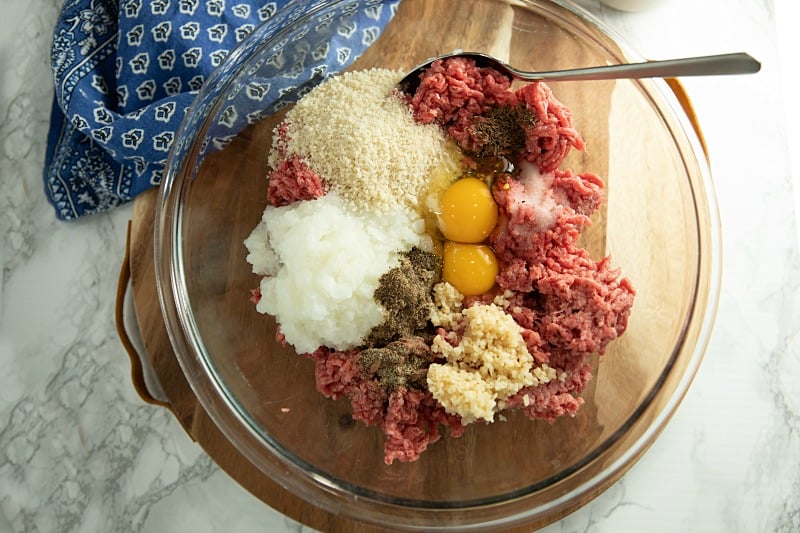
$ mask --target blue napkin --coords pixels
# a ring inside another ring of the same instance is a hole
[[[232,50],[256,29],[264,39],[276,35],[285,25],[320,4],[321,0],[280,0],[274,1],[220,0],[66,0],[54,31],[51,56],[55,87],[44,174],[45,192],[59,219],[70,220],[112,208],[159,184],[170,147],[187,109],[204,83]],[[259,100],[284,104],[288,94],[295,99],[303,93],[295,90],[298,77],[319,83],[319,78],[338,72],[353,62],[378,36],[394,14],[399,0],[355,0],[346,7],[347,20],[337,35],[335,46],[321,54],[309,54],[307,59],[293,66],[295,70],[260,84],[255,88]],[[238,113],[233,105],[230,116],[254,119],[253,114]],[[243,125],[232,119],[229,138]],[[270,105],[260,107],[266,115]]]

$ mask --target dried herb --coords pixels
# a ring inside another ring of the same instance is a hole
[[[522,104],[514,106],[500,106],[489,109],[485,114],[476,119],[475,128],[477,136],[483,144],[477,154],[482,157],[494,156],[496,157],[509,155],[524,150],[527,136],[525,131],[535,125],[535,115]]]
[[[399,338],[414,335],[427,326],[432,302],[431,292],[433,286],[440,277],[442,266],[441,258],[434,254],[415,248],[401,256],[399,265],[382,275],[374,295],[375,300],[383,306],[386,311],[386,319],[372,330],[365,340],[366,346],[381,346]]]
[[[365,341],[367,347],[359,353],[358,360],[363,372],[368,379],[376,379],[388,392],[399,386],[420,389],[426,389],[427,368],[434,360],[427,339],[432,298],[432,288],[441,276],[442,260],[437,255],[415,248],[402,255],[399,264],[381,276],[373,298],[386,309],[386,319],[372,330]]]
[[[399,386],[417,389],[426,389],[427,369],[435,359],[426,341],[420,337],[408,337],[390,343],[384,347],[378,348],[367,348],[359,353],[358,360],[364,374],[369,378],[377,378],[384,388],[391,390]]]

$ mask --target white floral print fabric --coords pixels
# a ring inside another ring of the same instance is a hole
[[[45,191],[59,219],[68,220],[107,210],[160,183],[166,160],[185,112],[209,76],[221,65],[229,53],[257,29],[261,38],[271,38],[288,24],[322,3],[318,0],[249,1],[245,0],[67,0],[62,8],[53,36],[51,58],[55,89],[44,176]],[[352,0],[322,24],[336,24],[335,39],[314,40],[308,32],[292,36],[293,45],[302,40],[305,46],[295,46],[292,67],[275,69],[275,75],[253,79],[234,96],[208,140],[208,151],[220,148],[244,127],[303,94],[304,88],[350,65],[379,35],[394,14],[399,0]]]

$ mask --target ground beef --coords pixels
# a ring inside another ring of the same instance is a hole
[[[550,421],[565,414],[574,415],[583,400],[578,396],[591,378],[590,355],[604,353],[606,346],[626,329],[635,292],[629,281],[610,266],[610,258],[593,261],[587,251],[577,245],[581,230],[590,223],[589,217],[603,199],[601,181],[593,174],[575,175],[568,171],[556,171],[549,175],[537,177],[549,190],[537,189],[538,199],[533,197],[523,181],[515,180],[509,175],[497,180],[493,188],[493,194],[500,210],[500,221],[490,241],[502,263],[497,280],[499,290],[510,291],[509,312],[523,329],[528,349],[538,363],[545,363],[559,371],[561,378],[543,385],[523,389],[507,401],[507,408],[521,408],[528,417]],[[549,219],[550,214],[554,220],[543,227],[536,217]],[[550,211],[542,215],[545,203]],[[542,199],[554,200],[551,205]]]
[[[422,75],[419,87],[410,100],[415,120],[423,124],[436,123],[443,127],[457,142],[462,148],[475,151],[484,143],[475,135],[474,127],[475,118],[483,114],[489,109],[498,105],[512,105],[516,103],[510,80],[495,69],[477,67],[473,59],[461,58],[451,58],[436,61]]]
[[[594,353],[604,353],[607,344],[625,331],[635,292],[627,279],[619,277],[619,272],[609,268],[609,262],[607,258],[595,264],[595,268],[585,271],[578,269],[572,272],[552,273],[537,281],[536,289],[542,298],[543,314],[539,334],[551,345],[560,347],[579,356],[587,357]]]
[[[462,149],[473,152],[480,150],[486,141],[478,133],[476,124],[490,109],[500,106],[523,106],[532,114],[533,124],[525,130],[525,149],[519,154],[520,158],[536,164],[544,172],[555,170],[572,148],[583,150],[585,146],[577,130],[573,127],[571,114],[568,108],[555,98],[550,88],[545,83],[533,82],[513,92],[510,79],[495,69],[476,66],[474,59],[456,57],[434,62],[422,75],[419,87],[409,102],[416,120],[421,123],[438,123],[458,144]]]
[[[256,287],[256,288],[250,290],[250,302],[254,304],[258,304],[258,303],[261,299],[262,295],[261,292],[260,287]]]
[[[315,361],[315,371],[316,385],[319,392],[325,396],[333,399],[337,399],[348,393],[351,386],[357,385],[361,375],[361,368],[358,362],[358,350],[351,350],[342,352],[321,347],[309,356]]]
[[[387,436],[384,447],[386,465],[396,460],[403,462],[415,461],[428,445],[441,438],[440,425],[447,426],[451,437],[458,437],[463,434],[464,428],[459,417],[447,414],[442,406],[432,396],[429,391],[413,390],[400,387],[391,392],[385,417],[382,424],[382,429]]]
[[[534,126],[527,130],[527,138],[526,147],[523,158],[535,164],[544,172],[554,171],[568,154],[571,148],[583,150],[585,146],[577,130],[573,127],[571,113],[568,108],[555,98],[550,88],[545,83],[537,82],[521,87],[516,94],[517,99],[532,112],[536,118]]]
[[[573,174],[571,170],[561,170],[557,169],[552,171],[553,175],[553,189],[559,191],[566,204],[579,214],[588,216],[592,214],[604,200],[603,187],[603,182],[596,174],[590,173]]]
[[[557,379],[541,385],[524,388],[506,401],[507,408],[520,410],[531,419],[540,419],[552,422],[557,418],[565,415],[574,416],[579,408],[584,402],[583,398],[577,396],[592,378],[591,367],[585,363],[578,371],[569,374],[569,379],[562,381]]]
[[[594,262],[585,250],[577,246],[580,231],[589,221],[588,217],[602,199],[600,186],[595,176],[582,177],[558,173],[559,178],[551,180],[551,187],[557,192],[552,195],[567,200],[556,207],[556,224],[541,231],[530,231],[535,225],[536,208],[518,198],[529,198],[521,182],[508,178],[496,181],[493,191],[500,213],[500,222],[490,241],[502,262],[497,279],[499,288],[528,295],[524,308],[531,308],[537,318],[521,316],[516,320],[529,329],[535,323],[540,337],[553,346],[566,348],[580,356],[603,352],[607,344],[625,330],[633,301],[634,291],[629,281],[619,276],[619,271],[611,268],[609,257]]]
[[[544,217],[542,208],[532,201],[524,183],[506,174],[496,180],[492,190],[494,198],[499,208],[499,219],[490,241],[499,259],[505,262],[505,268],[501,269],[500,276],[509,280],[500,283],[501,287],[526,292],[531,290],[530,285],[520,279],[516,271],[522,263],[524,268],[545,269],[549,267],[547,259],[554,260],[559,254],[569,253],[573,250],[583,228],[590,223],[589,213],[585,213],[586,208],[596,206],[602,199],[602,190],[594,184],[591,178],[582,183],[582,187],[574,187],[575,177],[559,180],[554,173],[549,189],[551,198],[560,198],[561,202],[554,202]],[[562,184],[570,185],[566,191]],[[582,209],[577,211],[573,205]]]
[[[268,200],[271,205],[277,207],[288,205],[296,201],[313,200],[325,194],[325,188],[322,178],[296,155],[280,161],[277,166],[269,175]]]
[[[370,426],[379,425],[384,421],[388,403],[388,391],[378,380],[372,379],[370,380],[358,380],[348,391],[349,398],[353,412],[352,419],[362,421],[365,425]]]
[[[460,417],[448,414],[428,391],[404,386],[386,387],[372,369],[365,369],[361,367],[359,349],[341,352],[322,347],[308,356],[315,362],[316,387],[321,394],[332,399],[347,397],[353,410],[353,419],[362,421],[368,426],[378,425],[386,436],[384,448],[386,464],[391,464],[394,460],[413,461],[432,443],[440,439],[442,435],[440,427],[447,428],[451,437],[460,437],[464,430]],[[408,341],[414,345],[419,345],[417,341]]]

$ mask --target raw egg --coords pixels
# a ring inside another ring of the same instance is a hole
[[[492,288],[499,270],[496,256],[490,247],[485,245],[447,242],[444,244],[443,263],[443,278],[465,296],[473,296],[485,293]]]
[[[463,243],[479,243],[485,240],[495,227],[498,217],[498,209],[487,184],[478,178],[470,177],[465,177],[456,181],[448,187],[442,195],[439,203],[438,226],[444,237],[451,241]]]

